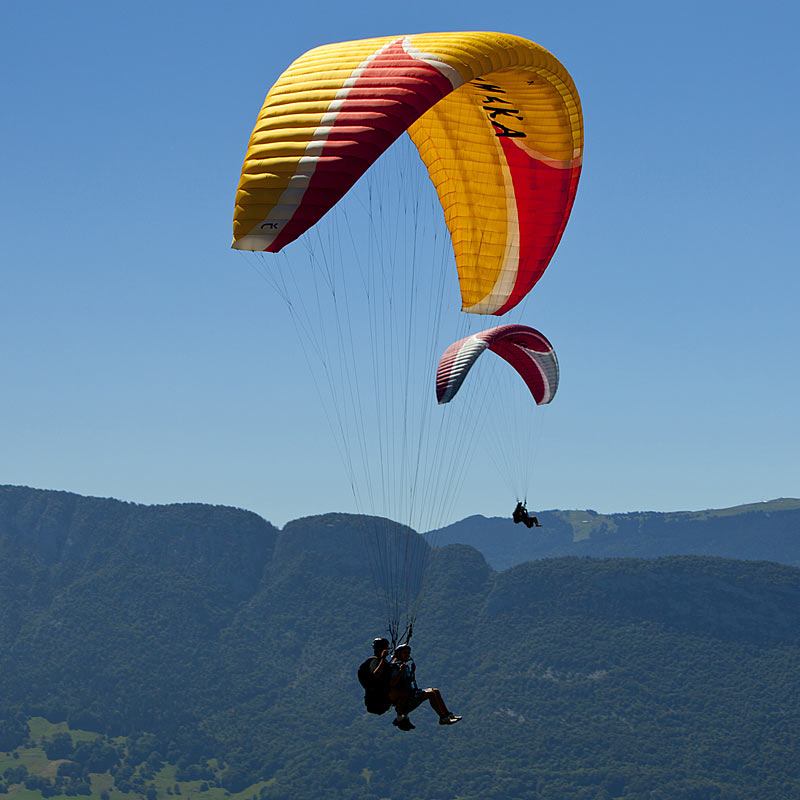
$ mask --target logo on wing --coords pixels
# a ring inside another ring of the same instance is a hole
[[[507,99],[507,93],[500,85],[480,80],[471,81],[471,85],[477,88],[483,93],[482,106],[495,130],[495,136],[500,137],[526,138],[526,133],[513,127],[514,121],[523,122],[524,118],[511,101]]]

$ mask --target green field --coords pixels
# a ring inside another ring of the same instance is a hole
[[[176,781],[176,765],[166,763],[157,771],[148,776],[140,763],[133,772],[133,778],[141,778],[141,784],[134,789],[122,792],[117,788],[112,771],[88,772],[88,794],[85,788],[76,794],[74,787],[68,792],[26,788],[24,781],[8,782],[7,771],[25,767],[29,776],[36,776],[54,784],[61,765],[70,763],[70,759],[48,759],[43,745],[57,734],[68,734],[74,743],[101,741],[114,747],[120,752],[123,765],[129,753],[129,742],[123,737],[107,738],[98,733],[70,729],[66,722],[52,723],[41,717],[32,717],[27,721],[30,733],[27,743],[9,752],[0,752],[0,793],[15,800],[39,800],[47,796],[58,800],[79,797],[101,800],[128,800],[142,797],[156,799],[181,797],[202,800],[222,800],[226,798],[237,800],[250,800],[258,797],[261,789],[270,784],[267,780],[257,783],[238,793],[231,793],[211,780]],[[217,774],[216,764],[213,760],[209,763]]]

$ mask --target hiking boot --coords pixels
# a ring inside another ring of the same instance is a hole
[[[395,718],[392,722],[393,725],[404,731],[408,731],[414,729],[415,727],[409,718],[406,716],[402,718]]]
[[[440,717],[439,722],[440,725],[450,725],[458,723],[463,717],[451,714],[447,716]]]

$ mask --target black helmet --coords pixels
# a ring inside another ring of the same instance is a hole
[[[373,641],[373,651],[382,650],[388,648],[389,644],[388,638],[380,637],[376,637]]]
[[[393,652],[397,653],[402,650],[407,650],[410,652],[411,648],[410,644],[406,642],[407,643],[402,643],[397,646]]]

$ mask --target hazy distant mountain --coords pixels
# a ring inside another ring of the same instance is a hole
[[[468,544],[479,550],[494,569],[501,570],[527,561],[570,555],[576,556],[653,558],[671,555],[699,555],[752,560],[769,560],[800,567],[800,499],[778,499],[767,502],[724,509],[693,512],[638,512],[604,515],[591,511],[548,511],[536,512],[543,527],[528,529],[523,525],[516,525],[508,518],[491,518],[473,516],[425,535],[429,542],[441,546],[455,543]]]
[[[446,798],[556,800],[663,798],[795,799],[800,791],[800,569],[783,565],[692,556],[651,559],[561,558],[524,564],[496,574],[474,547],[455,545],[441,548],[433,562],[413,644],[421,684],[438,685],[452,709],[465,716],[460,725],[443,729],[427,706],[414,713],[417,729],[405,734],[364,710],[354,671],[382,626],[361,538],[361,519],[340,513],[298,520],[279,531],[249,511],[192,504],[156,507],[8,486],[0,488],[0,728],[4,749],[21,746],[33,715],[121,738],[98,739],[91,747],[58,740],[44,742],[51,755],[5,762],[11,770],[0,784],[22,780],[17,762],[40,766],[31,784],[54,788],[57,774],[73,793],[111,785],[134,796],[166,797],[179,782],[183,797],[205,796],[201,781],[223,786],[245,798]],[[388,522],[386,534],[421,541],[414,533]]]

